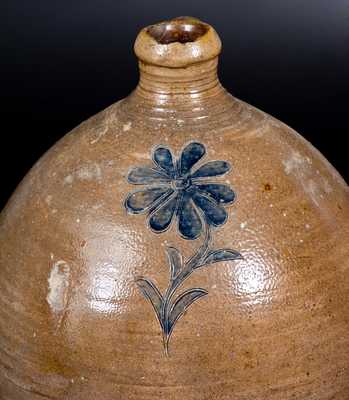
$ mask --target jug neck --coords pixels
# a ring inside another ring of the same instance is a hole
[[[204,100],[220,94],[224,90],[220,83],[217,75],[218,57],[214,59],[191,65],[185,68],[172,68],[148,64],[141,61],[139,62],[140,78],[136,91],[137,95],[160,104],[166,101],[184,103],[193,100],[193,101]]]
[[[192,17],[181,17],[144,28],[137,37],[134,48],[139,61],[140,78],[137,88],[127,99],[125,106],[134,119],[150,122],[169,124],[179,122],[186,122],[196,125],[208,122],[216,124],[218,120],[226,117],[233,106],[233,99],[220,84],[217,73],[219,55],[221,51],[221,42],[217,32],[209,25]]]

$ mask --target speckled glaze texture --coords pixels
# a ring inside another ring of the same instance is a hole
[[[144,29],[137,39],[135,49],[140,61],[140,83],[132,94],[83,123],[62,139],[39,160],[19,186],[0,216],[0,400],[31,400],[52,399],[75,400],[349,400],[349,190],[345,182],[319,152],[289,127],[227,93],[217,80],[217,59],[221,46],[218,36],[209,25],[196,31],[196,25],[202,23],[192,18],[178,18],[155,29]],[[176,275],[171,260],[181,260],[174,252],[168,257],[168,249],[178,249],[184,262],[189,260],[205,242],[204,232],[192,241],[180,234],[176,215],[172,224],[160,234],[149,228],[147,215],[131,214],[124,205],[128,194],[137,189],[128,178],[134,167],[155,167],[151,156],[159,146],[169,149],[177,160],[190,143],[202,143],[207,153],[195,165],[195,169],[212,160],[222,160],[232,166],[228,173],[214,178],[214,182],[234,190],[234,204],[223,204],[228,216],[226,222],[212,229],[210,247],[236,251],[235,259],[221,259],[204,268],[199,268],[182,284],[181,291],[202,288],[207,293],[186,309],[172,333],[168,354],[164,353],[163,332],[150,301],[139,288],[139,277],[151,279],[163,295]],[[158,36],[166,30],[163,40]]]

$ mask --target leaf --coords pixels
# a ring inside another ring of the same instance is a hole
[[[181,270],[183,265],[183,258],[180,252],[180,251],[173,247],[168,247],[166,250],[170,267],[170,271],[171,279],[174,280],[177,276]]]
[[[196,267],[196,268],[204,266],[210,264],[223,261],[230,261],[239,260],[243,259],[242,255],[238,252],[234,250],[226,249],[221,249],[217,250],[214,250],[209,252],[202,263]]]
[[[161,316],[161,311],[163,300],[163,299],[161,294],[154,283],[148,279],[144,278],[138,278],[136,282],[140,290],[145,297],[151,302],[160,324],[163,328],[163,324]]]
[[[169,335],[170,335],[176,323],[181,317],[189,306],[197,300],[202,297],[208,294],[206,290],[199,288],[190,289],[178,296],[173,305],[170,312],[169,319]]]

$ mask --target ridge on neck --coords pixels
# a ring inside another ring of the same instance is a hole
[[[225,118],[222,114],[228,115],[230,109],[235,105],[232,97],[222,86],[219,81],[217,71],[220,51],[222,47],[220,39],[215,30],[209,25],[191,17],[181,17],[144,28],[139,34],[135,43],[135,52],[139,61],[140,78],[137,87],[129,97],[125,100],[128,111],[133,113],[135,119],[140,119],[149,123],[174,120],[181,121],[190,121],[194,123],[215,122],[218,117]]]

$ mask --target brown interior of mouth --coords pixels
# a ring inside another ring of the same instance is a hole
[[[151,36],[160,44],[168,44],[172,43],[177,42],[184,44],[190,42],[194,42],[201,37],[206,34],[209,29],[208,25],[196,20],[189,17],[181,17],[170,21],[150,26],[147,30],[147,33]]]

